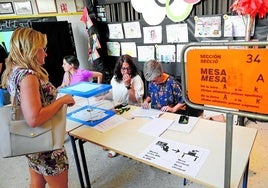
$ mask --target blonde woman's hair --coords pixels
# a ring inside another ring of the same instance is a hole
[[[46,47],[47,43],[47,39],[46,35],[42,33],[31,28],[17,28],[12,34],[10,41],[10,52],[5,62],[6,64],[6,68],[3,74],[2,81],[2,86],[6,88],[7,79],[12,70],[13,66],[18,66],[22,68],[34,70],[37,76],[41,79],[45,81],[48,81],[48,74],[46,70],[38,63],[38,59],[37,55],[39,50]]]

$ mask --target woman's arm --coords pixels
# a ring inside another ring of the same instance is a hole
[[[149,109],[150,105],[149,107],[149,104],[151,102],[151,98],[148,96],[147,96],[141,105],[141,107],[145,109]]]
[[[41,98],[40,100],[39,83],[38,78],[34,75],[27,75],[21,82],[20,89],[21,105],[22,111],[25,119],[29,126],[34,127],[38,126],[47,121],[54,116],[62,106],[62,105],[66,104],[70,106],[74,104],[74,100],[71,95],[66,95],[57,99],[57,100],[48,105],[44,107],[42,107]]]
[[[63,78],[63,80],[61,84],[57,89],[63,88],[64,87],[69,86],[69,81],[70,83],[68,76],[69,78],[70,74],[69,72],[65,72]]]
[[[172,107],[168,106],[164,106],[160,109],[163,111],[173,112],[173,113],[178,111],[181,110],[186,110],[186,105],[183,99],[182,95],[182,91],[180,87],[180,85],[177,81],[173,80],[172,80],[170,88],[172,90],[172,94],[174,99],[173,103],[176,104],[176,105]]]
[[[144,84],[141,78],[138,75],[133,78],[132,79],[130,89],[128,89],[129,99],[130,100],[134,103],[138,103],[141,104],[143,98],[144,92]]]
[[[102,83],[103,74],[99,72],[93,71],[92,72],[92,76],[93,78],[97,78],[97,83],[100,84]]]
[[[176,104],[174,107],[170,107],[165,111],[173,112],[174,113],[180,110],[186,110],[186,104],[184,103],[180,103]]]

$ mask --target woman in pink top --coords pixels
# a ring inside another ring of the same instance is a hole
[[[68,55],[70,56],[65,56],[63,59],[63,64],[62,66],[65,72],[64,74],[63,81],[61,85],[59,88],[68,86],[83,81],[88,81],[92,78],[97,78],[97,83],[99,83],[99,85],[102,81],[102,73],[98,72],[81,69],[79,67],[79,63],[78,58],[72,55]]]

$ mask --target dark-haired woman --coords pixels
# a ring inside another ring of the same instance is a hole
[[[99,85],[102,81],[102,73],[79,68],[79,62],[76,56],[70,55],[69,56],[65,56],[63,59],[63,64],[62,66],[65,72],[63,78],[63,80],[61,86],[59,86],[59,88],[68,86],[83,81],[88,81],[92,78],[97,78],[97,83],[99,83]]]
[[[121,56],[120,56],[115,66],[114,73],[114,75],[111,80],[112,89],[110,93],[112,98],[115,103],[123,103],[134,104],[138,104],[142,101],[144,93],[144,84],[138,72],[138,70],[135,63],[133,59],[130,55],[123,55]]]

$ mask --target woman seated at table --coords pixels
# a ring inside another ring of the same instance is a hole
[[[94,71],[83,69],[79,68],[80,63],[76,56],[70,55],[68,55],[63,58],[63,62],[62,66],[65,72],[64,74],[62,84],[57,88],[60,88],[72,85],[82,81],[88,81],[91,79],[97,79],[97,83],[101,84],[102,82],[102,77],[103,77],[102,73]]]
[[[134,104],[134,105],[142,102],[144,93],[144,84],[138,72],[138,70],[134,60],[131,56],[126,54],[127,55],[124,55],[120,56],[115,66],[114,73],[114,74],[111,80],[112,89],[109,93],[102,97],[102,99],[111,99],[113,100],[115,104],[120,103]]]
[[[112,76],[111,82],[112,88],[110,92],[105,95],[98,98],[98,100],[103,99],[111,99],[113,100],[115,104],[121,103],[134,104],[139,104],[142,102],[144,93],[144,84],[138,72],[138,70],[134,60],[130,55],[124,55],[120,56],[115,66],[114,73],[113,78]],[[108,153],[108,157],[112,158],[116,156],[117,154],[113,151],[110,150]]]
[[[158,109],[165,112],[174,112],[172,113],[178,112],[181,110],[185,111],[186,106],[183,99],[182,94],[182,92],[179,83],[172,77],[163,71],[163,69],[161,63],[155,60],[149,60],[149,61],[145,63],[143,68],[144,74],[145,79],[148,81],[147,96],[142,104],[142,107],[146,109],[149,108]]]

